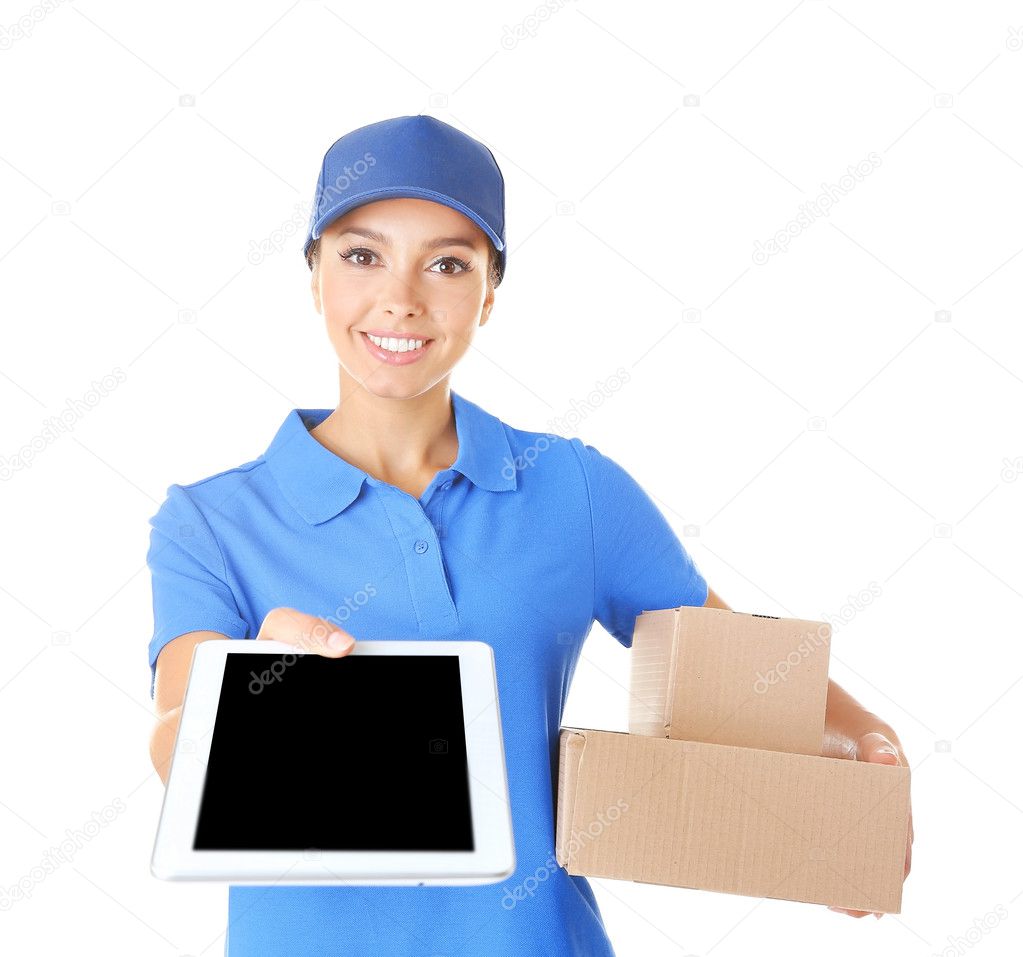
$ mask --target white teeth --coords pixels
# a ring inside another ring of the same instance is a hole
[[[423,346],[426,340],[411,339],[387,337],[379,337],[366,333],[367,337],[375,344],[388,351],[397,352],[415,351]]]

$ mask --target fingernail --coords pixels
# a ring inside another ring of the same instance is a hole
[[[340,631],[333,631],[328,638],[328,645],[335,649],[341,649],[347,641]]]
[[[879,920],[883,916],[881,913],[875,912],[874,913],[875,918]]]

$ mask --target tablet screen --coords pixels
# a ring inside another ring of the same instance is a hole
[[[458,655],[351,655],[335,659],[313,654],[254,655],[227,654],[193,847],[198,850],[474,851],[473,835]]]

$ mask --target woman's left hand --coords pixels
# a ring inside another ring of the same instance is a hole
[[[884,764],[909,766],[905,756],[895,744],[881,732],[869,732],[858,738],[856,759]],[[912,845],[914,838],[912,812],[910,807],[908,837],[904,869],[904,881],[911,871]],[[876,918],[880,919],[882,913],[830,907],[828,909],[858,918],[873,913]]]

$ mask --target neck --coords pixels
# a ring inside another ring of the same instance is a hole
[[[448,376],[420,395],[406,398],[381,397],[370,392],[357,382],[348,378],[342,369],[341,398],[336,409],[310,432],[322,445],[350,463],[383,481],[400,487],[421,485],[421,477],[431,478],[436,471],[449,467],[457,457],[458,447]]]

